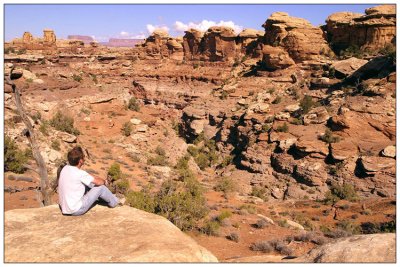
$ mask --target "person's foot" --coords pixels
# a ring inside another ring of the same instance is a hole
[[[119,198],[119,201],[118,206],[122,206],[125,205],[126,199],[125,197],[121,197],[123,198]]]

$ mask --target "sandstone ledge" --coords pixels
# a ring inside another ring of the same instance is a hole
[[[113,209],[98,205],[83,216],[75,217],[62,215],[57,205],[41,208],[13,210],[4,213],[4,259],[5,263],[40,262],[170,262],[217,262],[216,257],[198,244],[163,217],[126,206],[118,207]]]

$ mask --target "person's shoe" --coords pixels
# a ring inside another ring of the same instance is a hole
[[[122,206],[125,205],[126,199],[127,198],[123,197],[119,199],[119,201],[118,206]]]

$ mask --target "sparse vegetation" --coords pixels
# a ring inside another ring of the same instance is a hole
[[[351,201],[355,201],[359,198],[354,188],[351,184],[346,184],[346,183],[341,186],[337,184],[332,186],[330,190],[326,193],[324,201],[326,203],[335,203],[340,200],[343,199]]]
[[[59,151],[61,150],[60,145],[60,144],[59,140],[53,140],[51,144],[51,148],[55,150]]]
[[[215,141],[213,140],[208,140],[204,138],[204,135],[200,135],[194,142],[195,145],[200,145],[200,147],[194,146],[189,146],[188,149],[189,154],[192,155],[195,161],[201,170],[203,170],[207,167],[209,167],[216,163],[217,163],[218,157],[216,149]]]
[[[232,179],[229,177],[223,177],[221,178],[220,178],[214,188],[217,191],[225,193],[225,194],[233,192],[236,190],[236,186]]]
[[[4,171],[9,171],[17,173],[23,173],[26,169],[27,168],[23,165],[26,164],[28,160],[28,158],[25,152],[19,149],[16,143],[9,136],[5,136],[4,143]]]
[[[74,129],[74,119],[71,117],[67,115],[62,114],[60,111],[57,111],[57,112],[52,118],[50,121],[50,125],[56,129],[57,130],[69,133],[69,134],[78,135],[80,134],[79,129],[78,131],[75,127]]]
[[[73,74],[72,78],[74,81],[81,82],[82,80],[82,76],[80,75]]]
[[[130,110],[136,111],[136,112],[140,111],[140,106],[136,98],[135,97],[131,97],[129,100],[127,107]]]
[[[277,127],[276,130],[278,132],[286,132],[284,133],[288,132],[289,128],[286,122],[284,124]]]
[[[282,101],[282,97],[280,96],[278,96],[270,103],[274,104],[278,104]]]
[[[220,225],[217,221],[211,220],[212,221],[207,221],[201,229],[201,233],[202,232],[207,235],[215,236],[219,236],[219,233]]]
[[[314,102],[311,96],[307,95],[306,94],[300,102],[300,106],[302,111],[302,114],[306,114],[314,107],[318,106],[318,104]]]
[[[240,235],[238,233],[234,232],[233,232],[226,236],[227,239],[235,242],[238,243],[240,239]]]
[[[326,129],[324,135],[321,136],[320,139],[325,142],[328,143],[336,143],[340,141],[340,137],[333,134],[331,130],[330,129]]]
[[[122,134],[127,137],[131,135],[133,129],[132,128],[132,124],[129,120],[128,122],[125,122],[122,127],[121,130]]]
[[[253,186],[252,189],[251,196],[254,196],[259,198],[265,201],[267,201],[268,200],[267,191],[265,187],[259,186]]]

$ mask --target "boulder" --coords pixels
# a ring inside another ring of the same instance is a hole
[[[23,75],[22,77],[27,80],[32,80],[33,82],[33,80],[37,79],[36,75],[31,72],[27,70],[23,70]]]
[[[334,263],[396,263],[396,233],[385,233],[383,234],[379,234],[357,235],[338,239],[330,243],[325,244],[312,250],[306,254],[294,260],[296,262]]]
[[[309,111],[303,118],[304,125],[315,124],[319,124],[324,123],[331,117],[325,107],[316,107]]]
[[[384,157],[366,156],[362,156],[359,161],[360,165],[365,173],[369,174],[373,174],[382,170],[390,168],[395,166],[396,162],[394,159]]]
[[[57,132],[57,138],[58,138],[65,142],[70,143],[75,143],[77,141],[77,137],[74,135],[64,132]]]
[[[395,158],[396,156],[396,146],[392,145],[390,146],[388,146],[384,148],[381,152],[382,156],[391,158]]]
[[[330,154],[333,159],[341,161],[357,156],[358,152],[358,148],[356,144],[350,141],[344,140],[337,143],[333,143],[329,144],[330,150]]]
[[[276,171],[280,173],[289,174],[293,173],[294,165],[295,167],[296,163],[292,156],[288,154],[284,153],[273,153],[271,157],[271,165],[274,169]]]
[[[217,262],[216,257],[199,245],[191,238],[182,232],[165,218],[133,208],[126,206],[118,207],[113,209],[98,205],[82,216],[63,216],[57,204],[42,208],[11,210],[4,213],[4,261],[8,263],[60,262],[64,263],[103,262],[208,262]]]
[[[335,71],[335,75],[339,78],[343,78],[348,76],[354,73],[354,71],[355,71],[368,62],[367,60],[355,58],[356,57],[352,57],[347,59],[338,61],[333,63],[331,66]]]
[[[198,30],[194,29],[190,29],[187,31],[185,31],[185,35],[183,37],[183,44],[184,56],[186,60],[190,60],[199,59],[199,58],[201,51],[201,43],[204,33]]]

